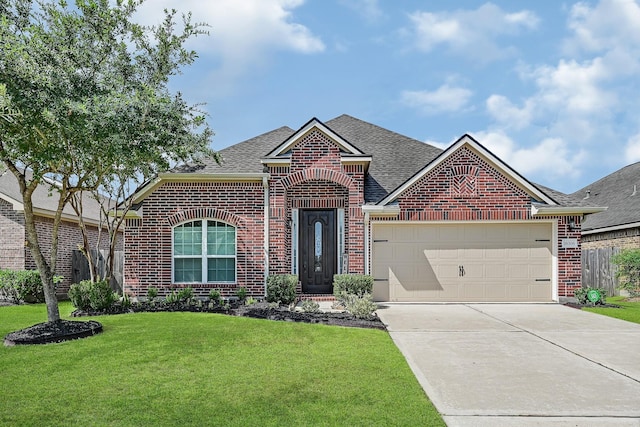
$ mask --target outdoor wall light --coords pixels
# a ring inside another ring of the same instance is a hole
[[[570,231],[574,231],[576,228],[576,223],[574,219],[572,218],[569,222],[569,229]]]

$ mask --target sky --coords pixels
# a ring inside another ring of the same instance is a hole
[[[640,0],[596,0],[578,1],[546,0],[513,1],[421,0],[146,0],[136,19],[147,24],[160,22],[164,8],[193,13],[193,21],[208,23],[209,35],[192,40],[187,46],[198,51],[198,59],[170,84],[191,103],[202,103],[214,134],[212,146],[216,151],[285,125],[297,130],[314,117],[325,122],[344,113],[444,149],[467,132],[528,180],[570,194],[624,166],[640,160]]]

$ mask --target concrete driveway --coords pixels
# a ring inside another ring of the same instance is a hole
[[[392,338],[405,357],[418,380],[449,426],[640,426],[640,325],[586,312],[556,304],[418,304],[384,303],[377,313],[387,326]]]

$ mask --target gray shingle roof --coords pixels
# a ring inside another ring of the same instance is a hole
[[[607,210],[599,213],[587,215],[582,225],[582,230],[586,231],[640,222],[640,162],[627,166],[575,192],[571,196],[582,200],[583,205],[590,206],[608,206]],[[633,194],[635,185],[637,194]],[[590,196],[586,199],[588,191]]]
[[[399,186],[438,155],[442,150],[415,139],[410,138],[347,115],[343,115],[323,123],[348,142],[373,157],[365,184],[365,202],[376,202]],[[285,126],[229,147],[219,151],[223,159],[222,165],[217,165],[212,159],[205,159],[200,166],[189,165],[175,168],[173,172],[224,173],[259,173],[264,170],[260,160],[297,131]]]
[[[396,189],[438,156],[443,150],[420,141],[383,128],[345,114],[323,123],[349,143],[372,157],[365,183],[365,203],[376,203]],[[172,172],[181,173],[263,173],[263,165],[259,161],[287,139],[296,133],[294,129],[284,126],[219,151],[223,160],[220,166],[211,159],[205,159],[198,165],[187,165],[175,168]],[[561,205],[570,206],[583,206],[581,199],[565,194],[540,185],[533,184]]]

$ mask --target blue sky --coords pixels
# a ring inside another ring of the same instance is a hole
[[[408,136],[444,148],[466,132],[531,181],[570,193],[640,158],[640,2],[633,0],[554,1],[550,0],[513,1],[305,0],[147,0],[138,17],[145,23],[158,22],[164,7],[193,12],[194,19],[210,24],[210,35],[189,43],[199,54],[199,59],[171,84],[191,102],[204,102],[214,132],[213,149],[220,149],[284,125],[297,129],[313,117],[325,122],[344,113]]]

